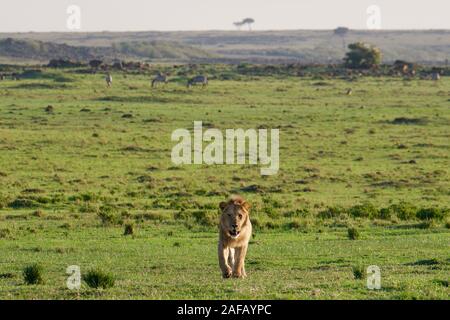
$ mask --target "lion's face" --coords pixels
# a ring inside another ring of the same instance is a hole
[[[250,205],[241,198],[236,198],[226,202],[222,202],[220,205],[221,213],[221,226],[223,231],[227,233],[227,235],[234,239],[238,238],[243,228],[248,222],[249,212]]]

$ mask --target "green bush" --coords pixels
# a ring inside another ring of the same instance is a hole
[[[103,225],[113,225],[119,223],[120,221],[119,217],[115,214],[115,211],[113,207],[107,206],[102,206],[97,214],[101,221]]]
[[[416,215],[418,219],[423,220],[442,220],[447,216],[448,212],[449,211],[445,209],[433,208],[422,208],[417,211]]]
[[[207,226],[213,226],[218,225],[218,221],[217,217],[210,214],[209,215],[207,211],[194,211],[192,214],[192,215],[196,221],[200,224]]]
[[[416,215],[417,209],[416,207],[410,204],[405,202],[400,202],[402,203],[390,205],[392,206],[388,207],[388,209],[400,219],[403,220],[408,220],[415,219]]]
[[[101,288],[105,289],[110,288],[114,286],[115,282],[114,276],[110,273],[104,272],[103,270],[97,269],[93,269],[95,270],[90,270],[83,276],[83,280],[87,283],[88,286],[92,288]]]
[[[380,214],[378,209],[373,205],[369,203],[365,203],[363,204],[358,205],[351,207],[348,211],[349,215],[353,217],[377,218]]]
[[[265,206],[263,210],[266,215],[272,219],[276,219],[280,217],[280,214],[274,207],[270,206]]]
[[[354,69],[367,69],[372,68],[380,64],[382,56],[381,51],[377,48],[373,46],[360,42],[354,43],[348,46],[349,49],[344,60],[346,67]]]
[[[43,267],[36,263],[31,265],[27,266],[23,269],[23,275],[25,283],[29,285],[41,284],[44,282],[43,279]]]
[[[347,213],[345,209],[341,207],[337,206],[333,207],[328,207],[328,208],[324,210],[319,212],[318,215],[319,218],[327,219],[330,218],[336,218],[342,215],[346,215]]]

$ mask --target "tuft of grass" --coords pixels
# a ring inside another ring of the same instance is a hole
[[[355,240],[359,239],[360,235],[358,230],[354,227],[349,227],[347,231],[348,237],[350,240]]]
[[[32,211],[32,216],[41,218],[42,217],[44,216],[44,212],[41,210],[37,210],[33,212]]]
[[[100,269],[92,269],[94,270],[89,270],[83,277],[83,279],[89,287],[96,289],[99,288],[107,289],[113,287],[115,284],[115,279],[113,275]]]
[[[0,239],[2,239],[10,237],[12,232],[11,231],[9,228],[2,228],[4,229],[0,229]]]
[[[26,284],[31,285],[42,284],[44,283],[43,278],[43,267],[39,264],[36,263],[31,265],[26,266],[23,270],[23,277]]]

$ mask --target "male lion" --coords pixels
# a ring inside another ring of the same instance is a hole
[[[246,277],[244,262],[246,255],[249,241],[252,234],[252,226],[249,217],[249,212],[250,206],[242,197],[234,196],[227,202],[221,202],[220,207],[221,213],[218,251],[220,267],[224,278],[229,278],[232,276],[238,278],[242,278]]]

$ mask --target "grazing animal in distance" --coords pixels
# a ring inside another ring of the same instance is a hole
[[[189,88],[193,85],[198,85],[198,84],[202,85],[203,88],[207,86],[208,84],[208,80],[206,76],[200,75],[193,78],[188,81],[187,86]]]
[[[433,81],[436,81],[440,80],[440,74],[438,72],[434,72],[432,75],[432,77],[431,77]]]
[[[351,88],[349,88],[346,93],[348,96],[352,95],[353,91]]]
[[[151,84],[152,88],[156,87],[157,83],[160,83],[167,84],[168,82],[167,76],[160,73],[158,73],[158,75],[153,79]]]
[[[0,81],[3,81],[5,78],[6,77],[2,74],[0,74]]]
[[[108,87],[111,87],[112,86],[113,78],[112,80],[112,75],[109,73],[108,73],[105,78],[105,80],[107,84]]]
[[[232,277],[239,278],[246,278],[245,265],[245,259],[248,247],[249,241],[252,235],[252,225],[250,221],[249,214],[250,205],[241,196],[235,196],[226,202],[221,202],[219,206],[221,212],[218,250],[219,262],[223,278],[228,278]]]

